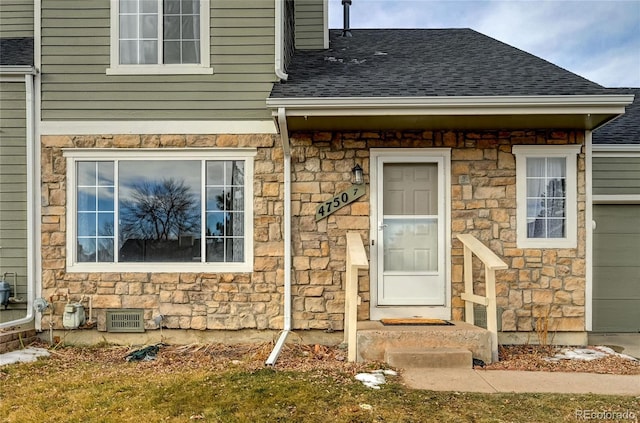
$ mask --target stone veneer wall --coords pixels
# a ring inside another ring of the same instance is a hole
[[[515,159],[511,152],[512,145],[542,145],[583,144],[584,132],[548,131],[488,131],[484,132],[446,131],[421,132],[337,132],[295,133],[291,135],[293,171],[292,201],[294,236],[293,244],[294,282],[294,321],[296,327],[342,329],[344,303],[345,235],[348,230],[360,232],[367,250],[369,244],[369,194],[323,220],[315,222],[316,205],[351,185],[351,169],[358,163],[365,171],[365,179],[368,185],[370,148],[412,148],[447,147],[452,149],[451,224],[452,246],[452,319],[464,321],[464,302],[459,298],[463,288],[463,249],[455,234],[470,233],[486,244],[508,264],[511,269],[497,273],[497,304],[502,310],[502,331],[533,331],[538,318],[549,317],[549,331],[584,331],[585,247],[585,202],[584,153],[578,157],[578,222],[569,222],[578,225],[578,249],[516,249],[516,180]],[[360,320],[368,320],[370,303],[369,277],[360,271],[360,294],[363,300],[358,315]],[[483,293],[484,288],[482,278],[477,278],[476,293]]]
[[[42,136],[42,191],[43,297],[55,300],[55,326],[60,328],[63,308],[68,295],[77,301],[82,294],[92,295],[100,329],[104,329],[104,308],[144,308],[147,322],[159,313],[166,316],[165,325],[170,328],[201,329],[282,328],[283,259],[282,222],[282,150],[277,136],[267,135],[234,136],[125,135],[121,136]],[[351,185],[351,170],[356,163],[362,166],[368,184],[370,148],[414,148],[447,147],[452,149],[451,225],[452,241],[452,319],[464,319],[464,304],[459,297],[462,287],[462,246],[454,236],[459,233],[472,233],[506,261],[511,269],[497,273],[497,301],[502,310],[502,330],[507,331],[531,331],[538,317],[550,315],[550,330],[584,331],[585,250],[585,213],[584,154],[578,158],[578,249],[516,249],[515,162],[510,146],[521,144],[583,144],[583,132],[547,131],[497,131],[475,132],[454,131],[392,132],[321,132],[292,134],[293,329],[342,330],[344,307],[345,233],[349,230],[359,231],[368,250],[369,226],[369,194],[323,220],[315,222],[315,209],[318,204]],[[185,148],[215,147],[256,147],[254,191],[254,272],[250,274],[136,273],[65,273],[66,240],[65,236],[66,164],[61,148]],[[369,317],[369,278],[365,271],[360,273],[360,294],[363,299],[358,315],[362,321]],[[481,280],[476,288],[479,293],[483,288]]]
[[[54,302],[54,327],[62,329],[62,317],[67,297],[76,302],[84,295],[91,295],[99,330],[105,330],[105,308],[143,308],[147,328],[155,328],[152,318],[160,313],[165,316],[164,325],[169,328],[192,329],[279,329],[283,327],[282,306],[282,291],[283,247],[281,226],[283,210],[282,193],[283,168],[282,151],[275,135],[109,135],[105,136],[43,136],[41,140],[42,148],[42,275],[43,297]],[[200,148],[204,147],[252,147],[258,149],[254,162],[254,272],[237,274],[217,273],[70,273],[65,272],[66,246],[66,162],[61,149],[80,148]],[[48,327],[48,315],[42,319]]]

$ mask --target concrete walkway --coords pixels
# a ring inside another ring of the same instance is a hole
[[[459,369],[408,369],[403,372],[403,380],[409,388],[427,390],[490,393],[551,393],[623,395],[640,395],[640,375],[618,375],[578,373],[491,370]]]

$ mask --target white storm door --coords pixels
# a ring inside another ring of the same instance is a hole
[[[377,243],[377,303],[381,306],[445,306],[446,289],[445,284],[445,196],[442,172],[444,160],[438,157],[413,157],[379,156],[377,160],[377,203],[376,207],[378,224]]]

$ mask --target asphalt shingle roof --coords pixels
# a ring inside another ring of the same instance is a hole
[[[632,104],[626,107],[626,113],[617,118],[606,125],[596,130],[593,135],[593,144],[640,144],[640,88],[609,88],[610,94],[631,94],[635,96]]]
[[[0,38],[0,66],[34,66],[34,49],[33,38],[29,37],[23,37],[19,38]]]
[[[438,96],[594,95],[607,93],[605,88],[542,59],[470,29],[354,29],[351,37],[341,37],[341,30],[330,30],[330,50],[296,51],[288,68],[289,80],[275,85],[270,98],[341,97],[407,97]]]

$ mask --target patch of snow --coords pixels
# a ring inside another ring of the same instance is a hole
[[[635,358],[627,355],[618,353],[610,348],[602,346],[598,346],[591,348],[564,348],[560,350],[560,352],[552,357],[545,358],[546,361],[553,362],[558,362],[562,360],[590,361],[603,358],[609,355],[612,355],[636,361]]]
[[[31,347],[20,350],[17,350],[2,354],[0,354],[0,366],[17,363],[18,362],[32,362],[36,361],[40,357],[46,357],[50,355],[46,349],[40,348]]]
[[[626,354],[618,353],[614,350],[608,347],[604,346],[596,346],[593,348],[603,352],[607,354],[613,355],[632,361],[638,361],[638,359],[632,356]]]
[[[362,382],[365,386],[374,389],[380,389],[380,385],[385,384],[386,380],[385,375],[390,376],[396,376],[397,372],[390,370],[375,370],[369,373],[360,373],[355,376],[355,379]]]

